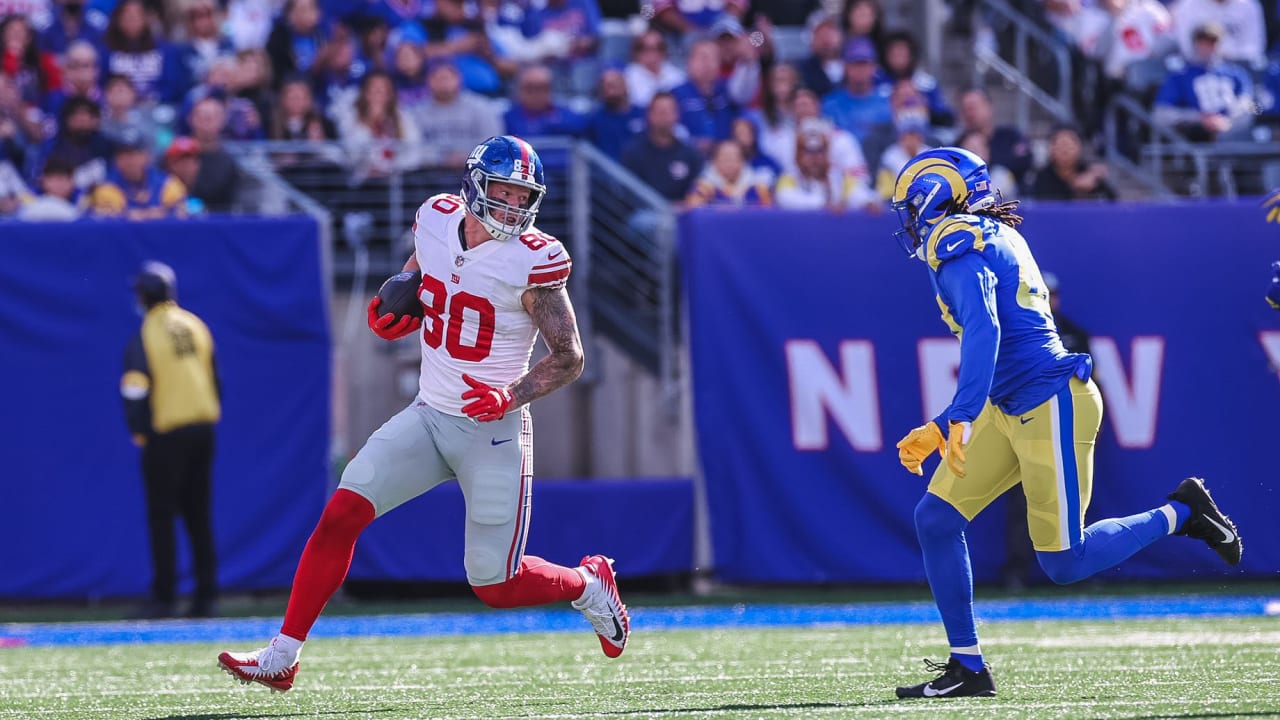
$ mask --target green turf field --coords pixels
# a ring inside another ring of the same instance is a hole
[[[984,646],[995,667],[999,697],[981,699],[896,701],[893,685],[927,679],[920,658],[941,658],[940,629],[931,625],[866,626],[811,629],[645,632],[639,623],[624,657],[607,661],[589,630],[579,634],[316,640],[307,646],[297,686],[288,694],[275,694],[258,685],[241,686],[215,667],[215,645],[147,645],[0,649],[0,718],[199,720],[254,718],[414,720],[453,718],[898,718],[1279,718],[1280,620],[1260,617],[1211,620],[998,623],[982,627]]]

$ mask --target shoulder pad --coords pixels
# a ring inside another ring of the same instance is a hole
[[[564,287],[571,272],[572,262],[564,246],[556,238],[533,228],[520,237],[518,241],[532,252],[529,272],[526,284],[530,287],[538,287],[554,289]]]
[[[463,199],[454,194],[442,193],[427,198],[419,208],[415,215],[412,230],[415,235],[421,230],[428,233],[436,233],[441,231],[451,215],[463,211],[464,207]]]
[[[927,249],[926,258],[933,270],[938,270],[942,264],[949,260],[962,255],[972,250],[981,253],[985,247],[984,227],[980,218],[972,215],[956,215],[944,219],[931,230],[926,241]]]

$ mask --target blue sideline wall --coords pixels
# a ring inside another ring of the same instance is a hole
[[[703,209],[683,216],[680,229],[700,456],[705,470],[717,575],[729,581],[786,583],[923,581],[911,514],[927,483],[898,466],[894,444],[903,434],[945,407],[954,388],[958,345],[943,326],[923,264],[905,257],[892,237],[895,217]],[[1272,261],[1280,256],[1280,227],[1265,224],[1256,203],[1163,206],[1049,205],[1025,207],[1024,232],[1042,268],[1059,276],[1064,312],[1092,333],[1097,376],[1108,408],[1099,443],[1090,520],[1154,508],[1188,474],[1205,476],[1221,505],[1239,523],[1245,547],[1243,566],[1229,571],[1207,547],[1181,538],[1167,539],[1103,576],[1108,578],[1215,579],[1230,576],[1272,577],[1280,567],[1280,529],[1273,453],[1280,424],[1280,316],[1263,301]],[[1003,507],[996,507],[973,523],[968,537],[978,579],[996,579],[1005,556]]]

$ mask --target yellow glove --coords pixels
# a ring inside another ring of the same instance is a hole
[[[969,438],[972,423],[951,421],[949,425],[949,430],[944,457],[947,464],[953,473],[958,477],[962,478],[966,476],[964,465],[966,460],[963,449]]]
[[[1275,190],[1262,202],[1262,207],[1266,214],[1265,218],[1267,222],[1276,223],[1280,223],[1280,190]]]
[[[923,475],[921,465],[935,450],[943,454],[946,449],[946,442],[938,425],[931,421],[910,431],[896,446],[899,450],[899,461],[909,471],[919,476]]]

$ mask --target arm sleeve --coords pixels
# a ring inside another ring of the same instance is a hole
[[[148,435],[151,429],[150,389],[151,379],[141,333],[138,333],[125,351],[124,371],[121,381],[121,394],[124,405],[125,417],[128,428],[132,435]]]
[[[961,359],[957,389],[951,404],[936,420],[945,433],[949,421],[973,422],[984,407],[989,395],[999,349],[1000,333],[995,294],[997,278],[983,258],[975,252],[970,252],[943,264],[937,273],[938,284],[952,300],[951,312],[956,323],[962,328],[961,343]]]

